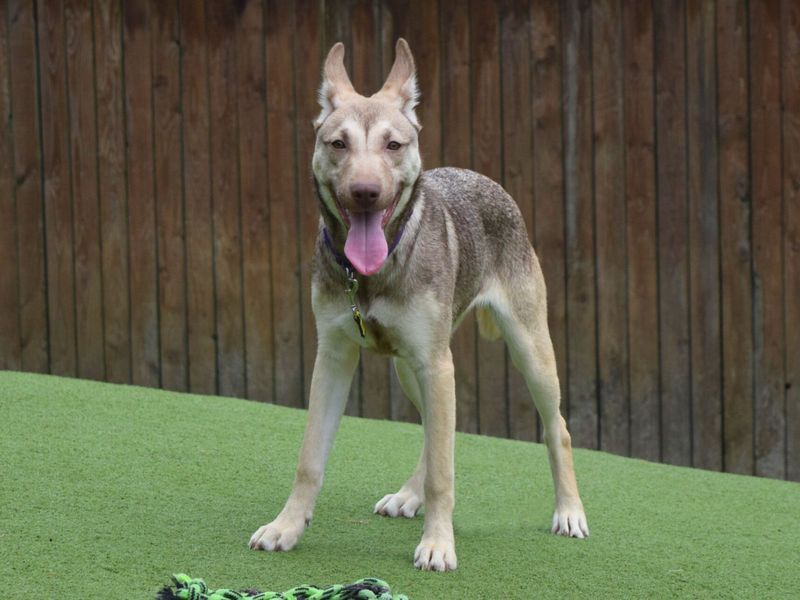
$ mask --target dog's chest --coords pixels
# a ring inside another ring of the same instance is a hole
[[[397,355],[402,344],[402,340],[398,338],[397,334],[392,328],[379,321],[373,317],[367,317],[365,321],[367,334],[366,345],[378,354],[387,355]]]
[[[362,347],[383,355],[406,356],[413,352],[416,345],[416,329],[413,307],[399,301],[382,298],[373,298],[368,302],[360,301],[356,304],[365,324],[365,337],[361,336],[359,327],[353,316],[352,308],[345,297],[340,300],[327,305],[317,316],[327,320],[327,324],[341,331],[350,339]]]

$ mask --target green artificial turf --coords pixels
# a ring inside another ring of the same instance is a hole
[[[304,582],[326,585],[371,576],[382,578],[412,599],[447,598],[800,597],[800,484],[650,464],[592,451],[576,450],[575,463],[592,534],[588,540],[565,539],[548,533],[554,499],[545,450],[541,445],[460,434],[457,439],[457,497],[455,524],[459,569],[452,573],[418,572],[410,564],[423,521],[377,517],[370,512],[375,501],[401,484],[415,464],[422,434],[419,426],[345,418],[332,455],[313,524],[294,552],[274,554],[247,550],[249,535],[279,511],[289,491],[306,413],[242,400],[191,395],[37,375],[0,372],[0,578],[4,598],[151,598],[173,571],[205,578],[212,587],[254,587],[280,591]]]

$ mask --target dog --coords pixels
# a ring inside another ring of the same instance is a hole
[[[356,93],[344,66],[344,45],[334,44],[324,64],[319,100],[322,109],[314,124],[316,139],[312,168],[321,215],[314,260],[311,297],[318,335],[318,346],[311,384],[307,423],[292,491],[279,516],[253,533],[248,546],[268,551],[292,550],[310,522],[333,440],[342,416],[361,347],[391,355],[403,391],[420,412],[424,428],[424,445],[415,471],[396,493],[386,495],[374,506],[374,512],[389,517],[412,517],[425,504],[423,533],[412,559],[416,568],[446,572],[457,567],[452,519],[454,494],[455,383],[450,341],[452,333],[469,310],[476,307],[480,334],[492,338],[503,336],[515,366],[521,371],[541,417],[555,489],[555,507],[551,532],[583,539],[589,531],[574,472],[570,436],[560,410],[560,393],[555,358],[547,322],[545,282],[517,205],[501,186],[477,173],[465,169],[441,168],[423,172],[418,144],[420,125],[415,110],[419,97],[414,60],[405,39],[396,43],[396,59],[383,87],[369,98]]]

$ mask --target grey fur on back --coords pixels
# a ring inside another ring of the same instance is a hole
[[[378,273],[369,277],[360,277],[359,301],[367,310],[372,297],[380,295],[402,300],[411,291],[433,290],[442,304],[452,306],[451,320],[457,321],[491,277],[507,281],[517,275],[530,272],[533,253],[519,208],[501,186],[485,176],[466,169],[447,167],[424,171],[418,179],[407,209],[409,215],[423,205],[419,219],[411,218],[396,248]],[[332,295],[341,294],[345,279],[344,272],[320,237],[315,258],[314,280],[321,290]],[[336,230],[336,223],[323,208],[323,218],[333,237],[335,246],[341,248],[343,233]],[[448,239],[448,220],[452,222],[457,248],[450,247],[452,238]]]

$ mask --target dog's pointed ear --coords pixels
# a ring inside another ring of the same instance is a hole
[[[381,90],[373,96],[379,97],[395,103],[409,120],[417,129],[421,128],[414,109],[418,105],[419,94],[414,59],[408,44],[405,39],[399,38],[396,45],[396,57],[391,70]]]
[[[314,126],[317,130],[328,116],[345,101],[348,97],[356,94],[348,75],[344,64],[345,46],[339,41],[330,50],[324,64],[322,76],[322,82],[318,94],[318,98],[322,111],[314,122]]]

